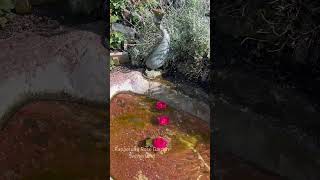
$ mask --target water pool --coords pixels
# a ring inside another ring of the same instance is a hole
[[[7,180],[12,179],[35,180],[51,180],[90,179],[105,180],[107,176],[106,139],[106,120],[107,114],[104,107],[94,107],[70,103],[52,101],[35,102],[26,105],[15,113],[0,133],[0,179]]]
[[[145,96],[128,93],[121,93],[112,98],[110,106],[110,164],[111,168],[110,170],[111,176],[115,179],[132,179],[133,176],[137,179],[210,179],[210,128],[208,123],[185,112],[176,110],[169,106],[166,110],[160,111],[155,109],[156,100],[149,98]],[[156,152],[149,148],[144,148],[144,140],[149,137],[155,137],[162,136],[169,140],[168,152],[164,153]],[[158,115],[166,115],[170,117],[170,124],[166,126],[160,126],[154,121]]]

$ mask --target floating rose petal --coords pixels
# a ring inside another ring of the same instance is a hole
[[[158,124],[163,126],[168,125],[170,120],[168,116],[162,115],[164,116],[158,116],[157,118]]]
[[[158,137],[154,139],[153,142],[153,147],[161,150],[167,147],[168,143],[167,140],[161,137]]]
[[[167,108],[167,104],[166,103],[162,101],[158,101],[156,104],[156,109],[159,110],[163,110]]]

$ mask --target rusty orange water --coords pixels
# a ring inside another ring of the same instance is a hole
[[[147,97],[130,94],[119,94],[112,99],[111,103],[110,138],[110,157],[111,175],[116,179],[127,179],[140,178],[156,180],[157,179],[210,179],[210,133],[209,124],[204,121],[199,119],[184,112],[178,111],[170,107],[164,111],[160,111],[156,110],[155,105],[156,101]],[[148,137],[157,137],[159,135],[169,140],[169,150],[165,153],[155,152],[150,149],[145,149],[142,141]],[[166,115],[170,117],[170,125],[166,126],[159,126],[156,122],[157,115]]]
[[[107,160],[106,155],[106,129],[105,131],[107,113],[104,108],[95,108],[77,104],[56,102],[36,102],[25,106],[16,113],[0,133],[0,180],[7,180],[17,179],[30,180],[69,180],[73,179],[102,180],[106,179]]]

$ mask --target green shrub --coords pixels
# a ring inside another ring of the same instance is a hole
[[[209,54],[210,46],[210,29],[209,18],[205,14],[209,11],[205,4],[205,0],[186,0],[186,4],[182,7],[178,9],[172,8],[168,9],[167,16],[164,17],[163,22],[169,33],[171,38],[171,55],[177,60],[183,60],[192,58],[196,58],[205,56]]]
[[[10,18],[8,18],[8,15],[10,15],[10,11],[15,8],[15,2],[12,0],[0,0],[0,28],[4,28],[6,24]]]
[[[159,6],[159,4],[158,0],[147,0],[149,1],[134,3],[128,3],[128,6],[125,8],[130,12],[132,16],[126,21],[128,21],[134,26],[139,26],[146,20],[143,20],[141,19],[148,18],[150,10],[155,8]]]
[[[126,0],[111,0],[110,3],[110,22],[111,24],[119,21],[120,19],[121,21],[122,13],[122,12],[126,5]],[[124,43],[125,38],[123,34],[119,32],[112,32],[111,31],[109,44],[111,49],[121,49],[122,47],[123,41]]]
[[[125,8],[126,4],[126,0],[110,0],[110,5],[111,15],[121,16],[122,10]]]
[[[110,64],[110,68],[109,66],[111,72],[116,66],[113,59],[111,59]]]
[[[115,49],[121,49],[122,47],[122,45],[125,39],[124,34],[123,34],[120,32],[111,32],[110,39],[110,48]]]
[[[164,68],[169,71],[178,71],[186,76],[189,80],[202,80],[206,81],[209,72],[210,58],[209,56],[210,52],[210,26],[209,17],[205,15],[209,13],[209,0],[186,0],[184,5],[178,8],[163,5],[160,7],[166,11],[162,21],[163,26],[168,30],[171,40],[168,60]],[[161,33],[158,27],[155,25],[153,13],[145,10],[143,18],[144,20],[141,26],[137,26],[137,31],[140,35],[140,38],[135,46],[129,49],[130,57],[134,65],[143,65],[145,60],[157,44],[161,38]]]
[[[143,66],[146,58],[152,51],[154,49],[161,39],[161,33],[159,29],[154,22],[154,18],[153,13],[148,10],[145,10],[144,15],[144,20],[141,24],[136,26],[136,30],[139,34],[139,39],[136,40],[136,44],[131,48],[128,49],[128,50],[132,64],[132,65],[137,66]]]
[[[209,13],[209,8],[208,1],[204,0],[186,0],[186,4],[184,4],[181,8],[177,9],[171,7],[167,11],[167,16],[164,17],[163,22],[169,33],[171,38],[171,43],[170,47],[171,49],[170,54],[167,65],[167,69],[178,72],[184,75],[191,80],[200,80],[205,81],[208,77],[210,61],[208,60],[210,53],[210,24],[209,17],[205,15]]]
[[[0,0],[0,15],[5,12],[9,12],[12,8],[13,10],[15,6],[15,2],[12,0]]]

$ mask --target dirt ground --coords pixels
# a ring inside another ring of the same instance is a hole
[[[62,27],[59,21],[53,19],[45,16],[37,16],[32,14],[30,15],[23,15],[13,14],[9,19],[4,28],[0,28],[0,42],[3,40],[8,39],[15,36],[16,34],[24,32],[36,32],[43,35],[48,35],[58,33],[62,33]]]

